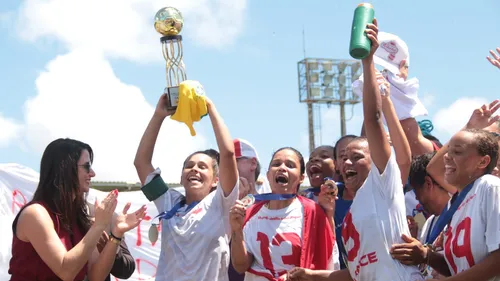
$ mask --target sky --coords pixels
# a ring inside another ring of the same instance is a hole
[[[165,62],[161,53],[160,35],[153,29],[153,17],[157,10],[166,6],[176,7],[182,12],[185,21],[183,31],[184,61],[189,79],[200,81],[230,130],[231,136],[246,139],[257,148],[263,168],[267,167],[273,152],[284,145],[298,148],[308,158],[307,109],[305,104],[299,103],[297,62],[304,58],[303,31],[305,35],[306,57],[350,59],[348,49],[353,12],[359,1],[232,0],[2,0],[0,7],[0,162],[24,164],[38,171],[41,156],[48,143],[57,138],[70,137],[89,143],[94,148],[96,180],[138,182],[133,162],[139,141],[165,85]],[[498,97],[498,71],[485,59],[489,50],[499,46],[500,19],[497,15],[499,3],[492,0],[464,1],[458,5],[456,1],[372,1],[381,31],[396,34],[408,44],[410,53],[410,77],[417,77],[420,82],[419,95],[430,114],[419,119],[432,119],[435,135],[444,143],[465,124],[473,109]],[[170,182],[178,182],[184,158],[193,150],[217,146],[208,117],[195,124],[197,135],[193,138],[184,124],[169,120],[162,127],[153,159],[154,166],[162,168],[164,178]],[[318,130],[316,144],[333,144],[340,135],[339,108],[322,106],[318,113],[321,118],[321,135]],[[357,104],[347,125],[347,133],[359,134],[362,120],[362,104]]]

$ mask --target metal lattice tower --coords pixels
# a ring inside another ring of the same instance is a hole
[[[309,149],[311,154],[315,147],[315,131],[319,129],[321,135],[321,124],[315,128],[314,116],[315,110],[314,104],[318,109],[321,104],[332,105],[340,105],[341,136],[346,135],[346,128],[345,105],[354,105],[360,102],[360,98],[352,93],[352,82],[358,79],[361,74],[361,64],[355,60],[328,59],[314,58],[306,58],[298,62],[298,73],[299,101],[307,104],[308,110]]]

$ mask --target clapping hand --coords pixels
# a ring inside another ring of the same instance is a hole
[[[116,218],[112,232],[113,235],[120,237],[122,237],[124,233],[138,226],[145,216],[146,214],[146,206],[144,205],[134,212],[130,213],[127,213],[131,205],[130,201],[125,206],[121,214],[119,214]]]

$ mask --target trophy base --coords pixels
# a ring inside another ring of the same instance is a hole
[[[164,93],[167,94],[168,98],[168,100],[167,109],[172,110],[176,110],[179,100],[179,87],[177,86],[173,86],[175,87],[167,87],[164,89]]]
[[[168,36],[164,36],[160,38],[160,40],[163,44],[163,42],[174,41],[182,41],[182,36],[180,35],[166,35]]]

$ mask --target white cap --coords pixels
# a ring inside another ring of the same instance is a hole
[[[397,36],[389,33],[383,32],[378,33],[379,46],[374,55],[374,63],[383,67],[394,74],[400,74],[399,68],[401,61],[405,60],[408,67],[409,65],[409,52],[406,43]]]
[[[248,141],[242,139],[238,139],[238,138],[233,140],[234,145],[235,149],[235,154],[236,158],[242,158],[240,157],[251,158],[255,158],[259,160],[256,150]]]

